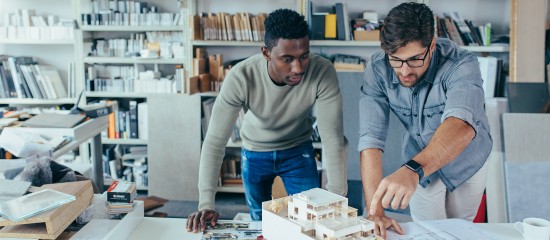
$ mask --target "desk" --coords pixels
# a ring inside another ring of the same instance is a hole
[[[72,128],[25,128],[25,131],[42,134],[53,136],[70,136],[74,140],[52,153],[52,159],[56,159],[60,156],[78,147],[90,139],[92,139],[91,145],[92,153],[92,181],[101,189],[103,189],[103,161],[102,156],[101,133],[108,125],[108,116],[104,116],[98,118],[90,119]]]
[[[86,226],[71,238],[73,240],[107,240],[116,239],[147,240],[154,239],[158,240],[173,239],[200,240],[201,234],[188,233],[185,228],[186,224],[186,219],[180,218],[156,218],[144,217],[134,227],[128,226],[131,230],[126,229],[125,235],[116,235],[117,238],[114,238],[113,231],[120,232],[119,226],[114,225],[119,224],[123,221],[105,220],[101,220],[95,219],[90,226]],[[521,234],[514,228],[514,224],[510,223],[486,223],[477,225],[480,227],[497,235],[499,240],[523,240]],[[101,228],[101,232],[96,230]]]

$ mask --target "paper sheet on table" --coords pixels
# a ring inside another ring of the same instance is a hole
[[[424,221],[419,222],[399,223],[405,233],[404,235],[400,235],[390,230],[387,233],[387,240],[394,240],[449,240],[472,239],[498,240],[498,237],[492,233],[480,227],[469,221],[461,219],[448,219],[444,220]]]

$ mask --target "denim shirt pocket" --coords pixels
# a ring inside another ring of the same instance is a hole
[[[425,124],[428,128],[432,130],[436,130],[439,126],[441,123],[441,119],[442,115],[444,112],[445,105],[446,104],[442,103],[434,106],[429,107],[425,107],[423,113]]]
[[[412,110],[410,108],[406,108],[394,105],[395,104],[390,104],[390,108],[401,121],[403,123],[408,123],[405,125],[409,125],[411,121]]]

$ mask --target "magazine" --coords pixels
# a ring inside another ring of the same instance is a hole
[[[220,219],[214,227],[209,225],[205,230],[202,237],[202,240],[223,240],[227,239],[234,240],[236,239],[241,240],[256,240],[258,236],[260,236],[262,232],[261,226],[261,222],[252,222],[228,220],[226,221]]]

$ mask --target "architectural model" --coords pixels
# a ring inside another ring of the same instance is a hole
[[[361,240],[374,240],[382,239],[374,234],[374,226],[373,222],[357,216],[357,209],[348,206],[348,199],[338,195],[319,188],[315,188],[294,195],[265,202],[262,203],[262,227],[263,237],[268,240],[281,239],[306,240],[350,240],[354,239]]]

